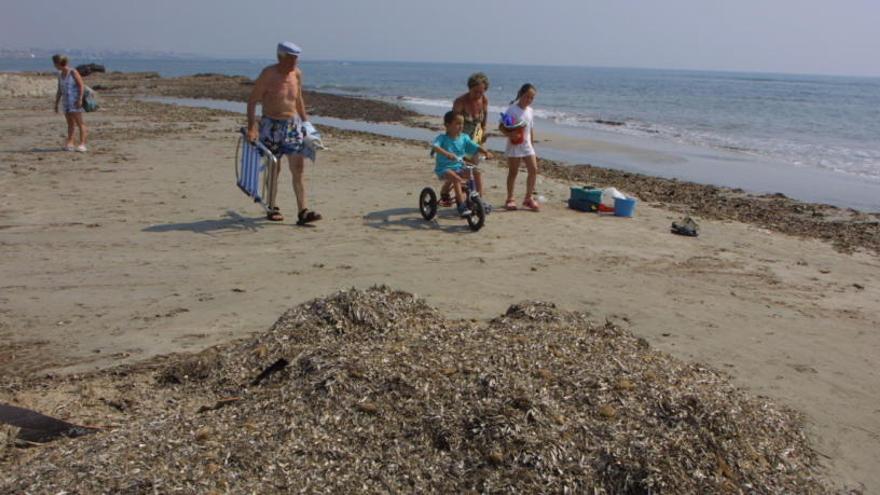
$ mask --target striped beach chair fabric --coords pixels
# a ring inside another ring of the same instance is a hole
[[[266,168],[262,155],[256,146],[244,141],[242,146],[240,170],[240,174],[237,180],[237,185],[244,193],[253,198],[257,202],[263,201],[260,193],[261,175]]]
[[[261,143],[249,143],[243,129],[239,144],[236,163],[236,184],[244,193],[256,202],[261,203],[264,208],[269,208],[268,201],[274,176],[271,172],[278,161]]]

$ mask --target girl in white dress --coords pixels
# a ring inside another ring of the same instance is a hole
[[[534,211],[539,211],[539,204],[533,197],[537,175],[537,160],[535,150],[533,146],[534,134],[533,130],[534,118],[534,113],[530,105],[534,100],[538,90],[532,84],[526,83],[519,90],[517,95],[505,113],[505,120],[499,126],[500,131],[508,138],[506,153],[509,168],[507,180],[507,198],[505,202],[505,207],[508,211],[517,209],[517,205],[514,195],[514,187],[520,164],[525,164],[528,173],[525,198],[522,204],[524,208]]]

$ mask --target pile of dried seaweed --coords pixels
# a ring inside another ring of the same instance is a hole
[[[108,74],[93,74],[88,77],[88,83],[104,95],[132,95],[149,94],[153,96],[164,96],[186,98],[203,98],[236,101],[247,101],[253,87],[253,80],[242,76],[230,76],[218,74],[201,74],[171,78],[164,78],[155,73],[125,73],[115,72]],[[382,101],[304,90],[304,95],[309,114],[377,122],[402,122],[409,118],[419,115],[415,112],[395,104]]]
[[[487,324],[447,319],[413,295],[380,287],[366,291],[350,290],[307,303],[285,313],[270,330],[251,339],[164,361],[145,387],[117,370],[120,383],[129,382],[128,421],[95,435],[6,454],[0,462],[0,492],[55,492],[59,491],[139,493],[272,492],[294,490],[312,492],[445,492],[732,493],[826,493],[816,476],[816,460],[803,435],[798,416],[765,400],[748,397],[711,368],[681,362],[649,348],[646,342],[611,324],[595,324],[582,314],[561,311],[546,303],[522,303]]]

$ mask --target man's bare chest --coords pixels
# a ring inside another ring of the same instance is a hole
[[[266,82],[266,94],[277,98],[288,99],[295,99],[299,93],[299,86],[295,77],[291,77],[287,78],[276,78]]]

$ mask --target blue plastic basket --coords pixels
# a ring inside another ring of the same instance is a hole
[[[623,199],[619,198],[615,198],[614,205],[614,215],[620,217],[633,217],[637,200],[634,198],[628,197]]]

